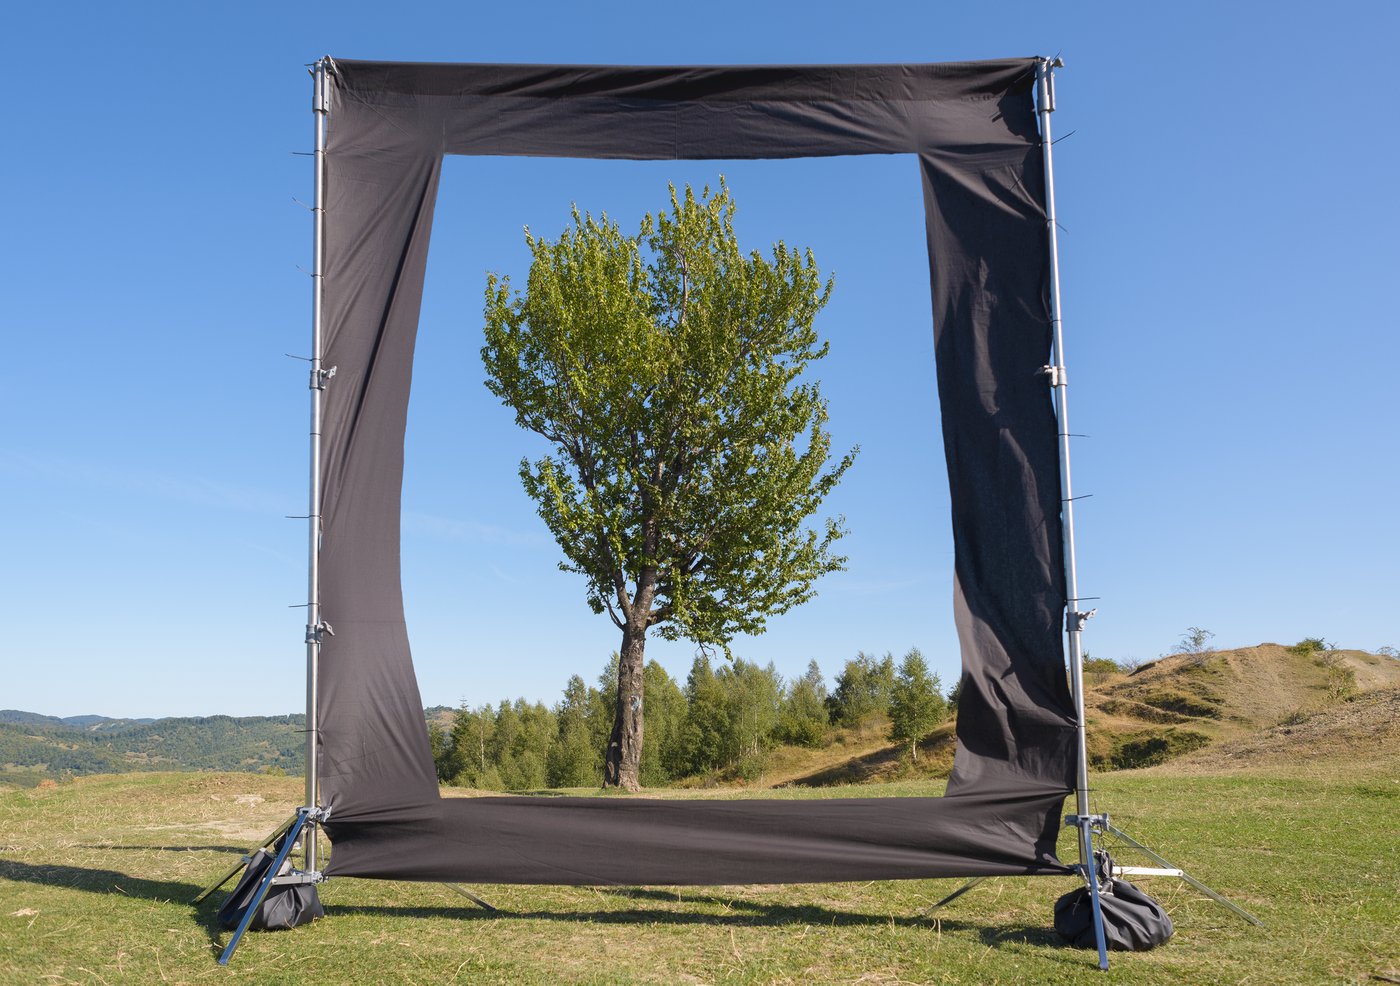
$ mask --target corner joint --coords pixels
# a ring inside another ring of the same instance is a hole
[[[309,389],[322,391],[326,389],[326,383],[336,375],[337,367],[333,366],[325,369],[319,368],[313,368],[310,373]]]
[[[328,622],[323,621],[313,625],[308,625],[305,639],[305,643],[320,645],[323,641],[323,634],[335,635],[333,628]]]

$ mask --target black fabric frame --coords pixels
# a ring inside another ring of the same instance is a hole
[[[325,364],[337,368],[326,394],[322,465],[322,614],[337,630],[322,648],[319,763],[332,843],[331,875],[526,883],[739,883],[1068,872],[1053,851],[1063,799],[1072,788],[1077,739],[1062,650],[1064,592],[1056,422],[1043,368],[1050,356],[1044,168],[1032,97],[1036,59],[935,65],[764,67],[599,67],[335,62],[326,159]],[[914,154],[922,182],[943,435],[952,498],[956,617],[964,662],[955,765],[946,797],[934,799],[749,800],[685,803],[644,799],[440,798],[405,629],[399,567],[399,516],[407,403],[429,237],[443,154],[641,159],[785,158],[861,154]]]

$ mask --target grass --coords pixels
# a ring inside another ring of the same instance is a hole
[[[958,883],[946,880],[761,887],[628,889],[477,887],[501,912],[483,913],[440,886],[339,879],[321,888],[328,919],[291,932],[250,934],[228,969],[214,963],[227,937],[212,921],[221,894],[197,909],[187,900],[298,804],[298,780],[239,774],[148,774],[83,778],[71,784],[0,792],[0,982],[7,983],[820,983],[1360,983],[1400,979],[1395,930],[1400,923],[1399,783],[1390,759],[1379,773],[1368,763],[1342,769],[1181,775],[1169,767],[1099,776],[1095,808],[1112,812],[1116,824],[1265,919],[1266,929],[1254,929],[1174,880],[1150,883],[1177,925],[1177,938],[1152,953],[1115,955],[1108,979],[1097,972],[1090,953],[1063,947],[1050,929],[1053,900],[1073,885],[1064,879],[1002,879],[984,883],[934,919],[917,915]],[[743,793],[744,797],[938,794],[938,782],[917,781],[862,788]]]

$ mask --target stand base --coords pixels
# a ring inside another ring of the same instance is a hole
[[[1066,816],[1065,824],[1078,830],[1081,840],[1087,840],[1091,859],[1093,855],[1093,836],[1110,836],[1160,865],[1152,867],[1113,866],[1111,872],[1098,873],[1099,866],[1076,865],[1072,869],[1085,880],[1092,904],[1095,937],[1099,952],[1099,968],[1107,970],[1108,964],[1101,903],[1098,892],[1103,881],[1123,876],[1143,876],[1179,878],[1211,899],[1225,907],[1242,919],[1258,927],[1265,926],[1261,920],[1113,825],[1107,815]],[[979,877],[971,880],[937,902],[920,912],[919,916],[927,916],[951,903],[990,877]]]

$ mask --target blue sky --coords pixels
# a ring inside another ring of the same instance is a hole
[[[1090,434],[1075,449],[1082,592],[1102,597],[1085,641],[1094,656],[1154,658],[1194,624],[1214,631],[1221,647],[1320,635],[1349,647],[1399,646],[1396,385],[1400,330],[1393,294],[1400,255],[1393,51],[1400,15],[1395,4],[716,4],[687,7],[653,4],[28,5],[7,14],[0,280],[0,705],[62,715],[263,714],[301,707],[304,528],[282,515],[305,513],[305,367],[309,309],[309,202],[310,89],[303,65],[318,56],[415,60],[607,63],[790,63],[944,61],[1062,52],[1056,158],[1073,431]],[[892,157],[790,162],[621,163],[454,158],[447,163],[433,243],[409,429],[403,554],[409,626],[425,702],[452,704],[520,695],[553,701],[572,671],[594,677],[618,639],[610,623],[590,614],[515,480],[515,462],[540,450],[481,387],[479,325],[485,271],[524,274],[521,226],[557,235],[573,202],[630,224],[665,203],[665,183],[730,181],[745,243],[811,246],[838,286],[821,325],[833,352],[821,368],[836,441],[864,451],[830,506],[848,517],[850,569],[738,652],[796,675],[815,657],[830,675],[855,652],[922,648],[947,682],[956,677],[947,496],[938,437],[919,187],[912,159]],[[693,648],[654,641],[647,650],[683,678]]]

